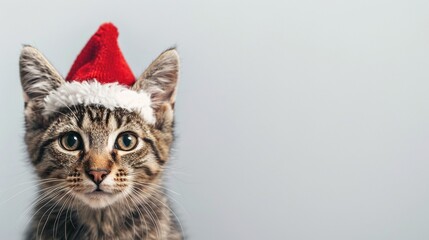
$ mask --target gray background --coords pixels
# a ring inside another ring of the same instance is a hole
[[[175,156],[171,162],[168,180],[178,213],[190,239],[429,239],[429,93],[429,1],[408,0],[318,1],[314,0],[258,1],[219,0],[213,1],[144,1],[140,0],[116,1],[45,1],[12,1],[0,3],[0,82],[1,135],[0,140],[0,239],[19,239],[28,217],[25,213],[34,196],[32,171],[25,159],[23,143],[23,106],[17,66],[21,44],[32,44],[41,50],[63,75],[67,73],[76,55],[102,22],[113,21],[120,30],[120,45],[135,74],[139,75],[160,52],[173,45],[177,45],[182,59],[181,79],[177,105],[177,139]]]

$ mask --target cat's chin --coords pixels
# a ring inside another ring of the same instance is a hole
[[[90,207],[96,209],[104,208],[113,204],[120,199],[120,194],[106,193],[108,192],[98,191],[94,191],[89,193],[79,194],[77,196],[81,201]]]

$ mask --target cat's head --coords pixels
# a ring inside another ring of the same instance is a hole
[[[72,198],[87,206],[94,208],[102,208],[136,194],[147,195],[156,191],[165,165],[169,157],[173,136],[174,119],[173,115],[179,67],[179,59],[176,50],[170,49],[164,52],[155,60],[149,66],[131,87],[114,84],[101,84],[95,81],[73,82],[65,81],[61,76],[39,51],[30,46],[24,46],[20,58],[20,71],[25,103],[25,120],[26,132],[25,139],[30,159],[41,181],[41,186],[45,193],[53,199],[60,201]]]

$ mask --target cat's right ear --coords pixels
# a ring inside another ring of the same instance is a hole
[[[20,75],[26,109],[25,112],[26,116],[31,113],[38,115],[40,114],[44,107],[44,99],[49,93],[51,91],[62,85],[65,81],[58,72],[38,50],[31,46],[24,46],[21,52],[19,63]]]

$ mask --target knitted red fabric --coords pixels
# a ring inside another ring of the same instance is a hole
[[[119,34],[117,28],[111,23],[104,23],[99,28],[95,34],[90,39],[80,53],[72,66],[65,80],[72,81],[77,81],[81,82],[87,80],[91,80],[95,79],[101,83],[108,83],[117,82],[123,85],[131,86],[135,82],[135,78],[123,55],[119,47],[117,40]]]

